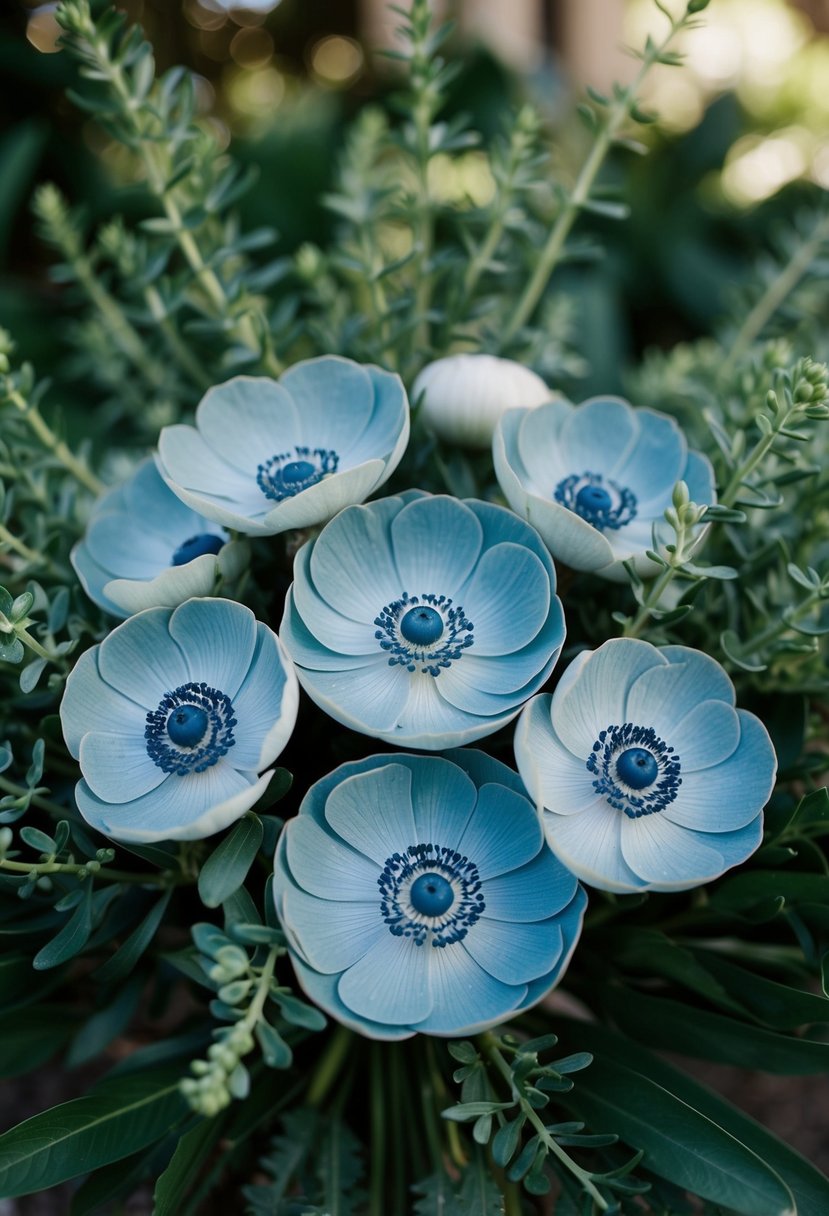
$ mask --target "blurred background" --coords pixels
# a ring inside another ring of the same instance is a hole
[[[650,345],[665,347],[703,332],[727,304],[730,287],[743,281],[777,214],[790,216],[829,186],[829,0],[712,0],[701,27],[685,37],[686,68],[654,71],[645,100],[662,117],[658,128],[641,129],[652,148],[649,158],[624,157],[609,166],[623,185],[633,215],[625,224],[593,223],[609,255],[592,268],[565,269],[557,280],[590,318],[581,333],[588,370],[583,393],[621,388],[623,371]],[[245,223],[273,225],[281,234],[280,252],[288,253],[304,240],[325,244],[333,222],[318,201],[330,184],[344,125],[362,104],[385,99],[393,84],[393,63],[374,52],[394,45],[396,19],[383,0],[249,0],[243,8],[224,0],[122,0],[117,6],[142,23],[154,45],[160,69],[183,62],[196,71],[202,120],[219,142],[260,167],[259,186],[240,203]],[[52,355],[55,336],[44,322],[53,289],[45,276],[48,258],[33,233],[27,203],[38,180],[54,180],[95,222],[113,213],[142,212],[142,194],[129,191],[128,164],[115,144],[64,96],[73,71],[57,49],[54,3],[3,0],[0,31],[0,322],[13,330],[24,353],[40,362]],[[569,176],[584,154],[586,136],[572,114],[579,92],[588,83],[602,90],[633,75],[635,63],[622,49],[665,25],[652,0],[436,0],[436,10],[457,22],[455,42],[467,65],[454,86],[453,105],[467,112],[486,141],[500,128],[507,104],[528,96],[543,110],[553,131],[558,167]],[[433,165],[433,189],[444,198],[485,202],[493,186],[484,157],[474,150],[452,163],[438,156]]]

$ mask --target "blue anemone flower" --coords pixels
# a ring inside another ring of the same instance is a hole
[[[497,479],[511,508],[537,528],[554,557],[573,568],[620,580],[625,577],[622,562],[631,559],[641,575],[654,574],[657,566],[644,555],[654,547],[654,525],[658,545],[672,537],[663,517],[677,481],[686,481],[692,502],[710,505],[717,501],[713,471],[707,457],[688,449],[684,435],[672,417],[647,409],[636,409],[619,398],[593,398],[576,407],[561,399],[536,408],[510,410],[501,418],[492,445]]]
[[[513,719],[526,699],[546,681],[560,652],[565,633],[562,607],[555,593],[555,568],[536,532],[509,511],[489,503],[412,492],[344,510],[298,552],[279,636],[296,664],[300,682],[314,701],[336,720],[362,733],[406,746],[435,750],[479,739]]]
[[[691,648],[676,646],[657,648],[642,640],[616,639],[579,655],[564,673],[554,694],[535,697],[525,708],[516,728],[515,752],[520,774],[542,813],[547,838],[555,853],[576,875],[595,887],[617,892],[683,890],[711,880],[748,857],[762,841],[762,811],[774,785],[777,759],[766,729],[754,714],[734,708],[734,687],[718,662]]]
[[[298,685],[291,665],[276,635],[241,604],[223,599],[193,599],[174,609],[148,609],[121,623],[103,642],[84,653],[69,676],[60,709],[64,737],[71,755],[79,760],[83,778],[76,787],[77,806],[89,825],[118,841],[196,840],[214,833],[238,819],[260,799],[274,772],[263,772],[281,753],[294,727],[298,704]]]
[[[337,1020],[373,1039],[403,1039],[418,1031],[445,1036],[473,1033],[502,1021],[540,1000],[560,979],[578,939],[586,902],[585,892],[546,846],[540,821],[516,773],[477,750],[455,750],[444,756],[379,755],[343,765],[310,788],[297,815],[284,829],[276,852],[274,894],[299,982],[308,996]]]
[[[151,458],[141,463],[130,478],[104,495],[95,506],[84,538],[72,549],[71,561],[88,597],[105,611],[123,618],[150,606],[174,607],[190,598],[210,595],[218,582],[220,553],[224,562],[236,546],[226,548],[227,534],[224,529],[187,507],[166,487]]]
[[[277,380],[240,376],[209,390],[196,409],[196,427],[176,425],[163,428],[159,441],[159,468],[168,485],[182,501],[222,526],[252,535],[267,535],[318,524],[332,517],[345,506],[363,501],[388,479],[402,457],[409,437],[409,405],[399,376],[339,357],[327,356],[298,363]]]

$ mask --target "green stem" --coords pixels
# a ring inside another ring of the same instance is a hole
[[[75,479],[97,497],[104,492],[105,486],[71,451],[63,440],[60,440],[41,415],[37,406],[30,404],[16,389],[8,394],[7,400],[17,408],[44,448],[51,452]]]
[[[166,311],[161,295],[154,286],[146,286],[144,295],[147,306],[170,352],[177,361],[182,369],[199,389],[205,390],[211,386],[212,381],[190,350],[182,340]]]
[[[635,105],[636,97],[646,75],[687,20],[687,16],[672,23],[670,32],[660,45],[650,44],[643,55],[641,67],[632,83],[611,104],[604,123],[578,175],[574,188],[564,202],[536,264],[535,269],[503,330],[500,345],[501,349],[507,347],[520,329],[526,324],[536,307],[562,254],[567,239],[581,208],[589,199],[592,186],[610,148]]]
[[[171,871],[148,874],[137,874],[103,866],[91,871],[88,864],[48,862],[29,863],[12,861],[2,856],[0,860],[0,870],[16,873],[45,875],[60,873],[76,875],[80,873],[91,874],[115,882],[163,886],[179,885],[187,880]]]
[[[797,248],[789,261],[772,281],[745,318],[735,338],[722,370],[723,375],[727,376],[745,352],[762,332],[769,321],[808,272],[824,242],[829,238],[829,213],[821,219],[808,239]]]
[[[578,1181],[601,1211],[606,1211],[609,1205],[594,1184],[590,1174],[573,1161],[547,1130],[543,1122],[536,1111],[514,1085],[511,1070],[500,1050],[495,1036],[488,1032],[479,1037],[479,1042],[484,1053],[509,1085],[511,1092],[520,1104],[522,1112],[537,1134],[544,1145]]]
[[[355,1042],[355,1035],[347,1027],[339,1026],[332,1036],[324,1053],[313,1075],[305,1100],[306,1105],[313,1108],[319,1108],[324,1101],[346,1062]]]
[[[271,982],[278,957],[284,952],[284,948],[279,946],[273,946],[269,951],[267,958],[260,972],[253,998],[244,1017],[239,1024],[248,1032],[253,1033],[262,1016],[264,1008],[269,996]]]
[[[4,525],[0,523],[0,544],[5,544],[30,564],[37,565],[52,565],[51,561],[38,551],[31,548],[16,537]]]
[[[27,798],[34,805],[60,820],[66,818],[68,809],[36,793],[31,795],[30,790],[14,783],[0,775],[0,791],[21,798]]]
[[[649,592],[634,619],[624,628],[623,637],[634,638],[638,637],[649,619],[652,611],[658,604],[662,595],[673,579],[676,573],[676,568],[672,565],[664,569],[652,584]]]
[[[415,333],[415,350],[424,356],[428,353],[430,339],[428,315],[430,305],[432,283],[428,264],[432,254],[433,238],[433,219],[428,177],[430,159],[429,136],[431,115],[428,103],[421,100],[415,106],[413,118],[417,135],[417,166],[420,191],[416,236],[420,247],[419,256],[417,260],[418,274],[415,296],[416,315],[420,318]]]
[[[384,1200],[384,1176],[386,1140],[385,1099],[383,1080],[382,1045],[374,1043],[371,1047],[370,1067],[371,1119],[371,1151],[369,1216],[387,1216]]]
[[[793,622],[806,615],[821,598],[820,591],[816,589],[805,598],[796,608],[789,612],[787,620],[780,618],[756,635],[749,641],[741,645],[737,653],[741,658],[748,655],[759,654],[763,647],[792,628]]]

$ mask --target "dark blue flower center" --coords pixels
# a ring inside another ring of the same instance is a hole
[[[554,499],[599,530],[616,530],[630,523],[637,515],[637,499],[631,490],[597,474],[586,472],[580,475],[574,474],[563,479],[554,489]]]
[[[337,451],[296,446],[293,451],[275,455],[257,467],[257,483],[262,491],[269,499],[279,502],[292,497],[321,481],[324,477],[336,472],[339,464]]]
[[[225,542],[221,536],[209,533],[204,533],[192,536],[183,542],[173,553],[171,566],[179,566],[185,564],[199,556],[207,554],[218,554]]]
[[[462,607],[455,605],[450,597],[430,593],[411,596],[405,591],[399,599],[384,607],[374,622],[378,628],[375,634],[381,648],[389,653],[389,666],[402,665],[414,673],[419,667],[422,673],[436,676],[460,657],[464,650],[473,644],[473,625],[465,616]]]
[[[148,712],[146,719],[145,736],[148,755],[163,771],[180,776],[204,771],[216,763],[235,743],[233,728],[236,724],[231,701],[225,694],[202,683],[191,682],[165,694],[156,710]]]
[[[444,947],[463,939],[486,908],[477,866],[466,857],[451,848],[422,843],[409,846],[402,854],[396,853],[387,859],[378,881],[381,895],[380,912],[392,935],[411,938],[420,947],[428,941],[433,947]]]
[[[412,905],[416,911],[427,917],[438,917],[443,915],[451,906],[455,898],[455,893],[451,883],[439,873],[425,873],[416,879],[411,887],[409,895]]]
[[[654,755],[646,749],[637,747],[628,749],[620,754],[616,762],[616,772],[621,781],[635,790],[639,790],[652,785],[659,775],[659,765]]]
[[[656,733],[653,728],[625,723],[619,726],[613,724],[600,733],[586,762],[587,769],[596,776],[592,785],[614,808],[622,811],[632,819],[660,811],[676,798],[681,779],[680,757]]]

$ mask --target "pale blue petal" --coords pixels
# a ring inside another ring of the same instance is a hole
[[[614,809],[604,799],[583,813],[562,817],[546,811],[543,817],[548,842],[558,858],[577,877],[592,886],[611,891],[628,892],[642,889],[646,884],[625,862],[621,845],[622,820],[628,820],[624,812]]]
[[[466,1033],[504,1019],[520,1002],[526,993],[523,985],[515,986],[506,985],[495,979],[468,954],[462,942],[445,948],[429,948],[429,967],[432,998],[432,1011],[428,1016],[418,1021],[417,1029],[422,1032],[443,1035],[452,1035]]]
[[[396,937],[386,930],[377,944],[341,976],[338,986],[338,994],[345,1005],[356,1014],[374,1021],[394,1025],[407,1025],[421,1022],[428,1016],[433,1004],[430,988],[430,956],[441,952],[429,946],[417,946],[411,938]]]
[[[586,761],[601,730],[611,725],[621,725],[625,720],[625,708],[628,688],[635,679],[653,667],[667,665],[667,661],[651,644],[635,639],[615,639],[605,643],[582,662],[577,679],[570,683],[563,694],[554,693],[551,716],[557,736],[572,753]]]
[[[87,596],[99,607],[116,617],[123,618],[128,614],[103,593],[103,588],[111,578],[111,573],[92,559],[84,541],[80,541],[70,551],[70,561]]]
[[[250,609],[234,601],[222,599],[189,600],[175,610],[170,618],[169,631],[186,656],[191,680],[222,692],[232,699],[241,685],[251,665],[257,638],[257,622]]]
[[[390,762],[381,769],[352,776],[340,782],[330,793],[325,805],[325,818],[330,827],[352,847],[383,867],[387,859],[395,853],[401,853],[411,844],[418,843],[411,798],[412,775],[408,767]]]
[[[527,792],[519,775],[505,764],[482,751],[470,748],[449,749],[443,757],[462,768],[472,779],[478,787],[488,783],[496,783],[505,785],[519,794],[526,795]]]
[[[111,803],[125,803],[140,797],[157,788],[167,778],[167,773],[152,760],[147,751],[142,722],[140,729],[131,735],[106,733],[91,731],[85,734],[80,742],[79,759],[84,779],[94,794],[103,801]]]
[[[141,463],[123,488],[124,514],[131,517],[141,529],[152,532],[165,539],[174,541],[172,548],[176,548],[183,540],[203,532],[219,532],[210,522],[187,507],[166,485],[156,467],[154,459],[150,457]]]
[[[716,698],[721,685],[718,672],[712,673],[715,677],[707,687],[705,679],[706,669],[697,666],[690,672],[684,663],[672,661],[668,665],[652,668],[636,678],[630,685],[626,704],[625,721],[651,727],[682,756],[684,739],[680,733],[682,720],[703,701],[708,702]],[[720,702],[727,708],[732,708],[725,701]]]
[[[700,651],[687,647],[673,645],[659,648],[659,653],[671,663],[682,663],[685,667],[685,686],[688,690],[686,698],[689,705],[706,700],[722,700],[733,706],[735,702],[735,693],[733,684],[729,676],[717,661]]]
[[[539,558],[523,545],[503,542],[484,552],[467,586],[458,593],[458,599],[474,628],[474,652],[479,655],[505,655],[521,649],[536,637],[548,616],[551,604],[550,576]]]
[[[676,740],[673,744],[680,760],[682,775],[719,764],[731,756],[739,744],[741,735],[740,720],[734,708],[722,700],[700,702],[682,719],[676,729]]]
[[[260,771],[275,760],[289,738],[295,724],[298,696],[295,676],[275,634],[262,623],[256,624],[256,646],[247,675],[232,699],[233,713],[237,720],[232,758],[234,765],[241,770]]]
[[[510,430],[507,453],[518,475],[526,489],[544,499],[552,498],[555,488],[561,480],[574,471],[570,466],[569,452],[563,445],[561,438],[562,427],[575,411],[567,401],[557,399],[535,409],[514,412],[521,416]],[[526,479],[522,478],[520,468],[513,462],[516,455],[522,463],[527,475]]]
[[[477,794],[475,783],[453,763],[441,758],[412,757],[409,762],[412,779],[411,798],[414,816],[416,840],[410,843],[433,843],[438,846],[457,850],[465,828],[475,809]]]
[[[483,535],[481,525],[473,512],[457,499],[442,495],[413,501],[403,508],[390,525],[397,570],[402,581],[401,589],[412,595],[430,593],[455,597],[474,568],[480,554]]]
[[[379,906],[378,880],[382,871],[378,865],[321,826],[309,814],[300,814],[286,825],[283,834],[285,853],[291,874],[298,885],[311,894],[329,900],[370,902],[373,897]]]
[[[382,482],[385,466],[382,460],[372,460],[350,469],[326,476],[320,481],[297,494],[269,507],[263,523],[271,533],[279,533],[291,529],[308,527],[325,522],[347,507],[362,502]]]
[[[310,571],[315,589],[338,611],[356,621],[372,622],[384,606],[396,600],[405,589],[392,555],[389,528],[390,516],[400,510],[399,500],[390,499],[364,507],[356,506],[346,509],[327,526],[316,540],[310,556]]]
[[[281,376],[280,383],[289,394],[294,403],[299,424],[300,442],[312,448],[332,449],[346,460],[351,450],[359,445],[363,433],[371,421],[374,402],[374,388],[367,369],[349,360],[336,356],[324,356],[297,363]],[[386,451],[376,450],[374,456],[386,456]]]
[[[549,973],[562,955],[562,933],[555,919],[535,923],[508,922],[482,918],[471,927],[463,942],[468,953],[493,977],[507,985],[521,985]]]
[[[219,568],[218,555],[203,554],[182,565],[166,568],[153,578],[145,581],[122,578],[113,579],[105,584],[106,593],[128,613],[133,614],[151,607],[175,607],[191,598],[209,596],[216,586]]]
[[[109,572],[109,578],[122,577],[148,579],[153,577],[170,564],[175,545],[171,546],[167,540],[153,533],[141,531],[138,522],[119,512],[109,512],[93,518],[86,533],[86,544],[92,559]]]
[[[557,815],[577,814],[590,809],[599,799],[593,784],[593,777],[586,765],[587,756],[578,758],[564,746],[555,733],[550,716],[550,696],[540,696],[533,699],[523,710],[516,729],[515,742],[515,757],[522,777],[538,808],[546,807]]]
[[[582,887],[578,886],[574,897],[565,909],[557,916],[557,923],[561,929],[563,946],[562,953],[553,970],[547,976],[542,976],[528,984],[527,995],[519,1007],[522,1011],[529,1008],[543,998],[559,983],[565,972],[579,940],[585,911],[587,906],[587,895]]]
[[[294,560],[294,582],[292,588],[292,602],[299,617],[309,632],[331,651],[347,655],[376,656],[380,648],[375,634],[377,627],[373,621],[356,621],[333,608],[316,590],[310,574],[311,544],[306,544],[299,550]]]
[[[492,503],[471,499],[465,501],[464,505],[477,517],[483,531],[483,552],[501,543],[512,543],[529,549],[539,558],[548,574],[551,590],[555,590],[555,568],[548,552],[537,531],[514,513]]]
[[[405,714],[412,687],[412,677],[400,666],[390,666],[383,655],[364,667],[349,667],[345,661],[340,665],[342,670],[310,670],[298,665],[297,674],[302,686],[315,703],[337,721],[356,730],[379,737],[399,734],[401,745],[405,742],[406,729],[398,723]]]
[[[272,775],[266,774],[256,782],[227,763],[221,761],[203,772],[182,777],[170,775],[153,791],[129,802],[117,804],[107,803],[97,798],[83,780],[76,788],[76,800],[82,816],[92,827],[117,840],[142,842],[199,839],[221,830],[242,816],[262,795]]]
[[[576,887],[576,878],[546,849],[542,849],[534,859],[518,869],[488,880],[484,888],[485,909],[484,916],[499,920],[523,923],[542,920],[555,915],[569,902]]]
[[[687,458],[687,446],[684,435],[674,420],[666,415],[647,409],[638,409],[639,432],[635,446],[609,470],[611,478],[623,487],[630,488],[637,497],[637,506],[642,510],[653,500],[669,499],[672,488],[683,475]]]
[[[383,454],[387,465],[386,479],[397,466],[407,446],[410,429],[410,415],[408,399],[402,381],[397,374],[387,372],[374,366],[367,366],[366,370],[371,378],[374,391],[374,407],[370,426],[364,436],[359,449],[352,449],[350,459],[366,459],[367,455],[358,453]]]
[[[518,705],[497,718],[493,717],[484,718],[455,708],[441,696],[438,686],[440,678],[418,673],[403,673],[407,678],[408,696],[394,729],[383,736],[390,742],[396,742],[403,746],[421,748],[428,750],[442,750],[481,738],[497,729],[518,712]]]
[[[373,633],[375,626],[350,622],[343,618],[346,624],[371,633],[371,642],[375,648],[373,653],[352,655],[335,651],[324,646],[306,627],[295,605],[294,596],[298,584],[293,584],[286,597],[284,614],[279,631],[284,645],[295,662],[302,667],[317,670],[338,672],[346,669],[366,666],[378,663],[381,656],[383,668],[387,667],[387,657],[379,648]]]
[[[73,757],[78,758],[81,741],[84,735],[91,731],[103,731],[127,737],[143,737],[146,720],[146,710],[114,689],[103,680],[98,671],[98,647],[93,647],[81,655],[68,677],[60,709],[61,722],[67,747]]]
[[[741,733],[739,745],[732,755],[721,764],[682,775],[682,780],[675,801],[667,805],[661,813],[677,825],[705,832],[731,832],[743,827],[752,821],[765,805],[771,793],[776,772],[776,757],[767,731],[758,718],[746,711],[738,710]]]
[[[562,462],[568,465],[567,474],[581,475],[588,472],[609,476],[612,470],[623,465],[639,440],[640,428],[636,411],[623,399],[596,397],[577,406],[565,420],[560,431]]]
[[[281,909],[282,918],[289,925],[301,944],[304,956],[315,970],[326,973],[340,972],[353,965],[369,951],[376,949],[389,933],[388,927],[382,920],[378,898],[372,903],[333,901],[318,898],[290,885],[283,894]]]
[[[180,490],[194,491],[208,505],[224,506],[228,511],[235,511],[243,515],[264,515],[269,508],[269,501],[256,484],[256,467],[247,476],[220,457],[206,442],[195,428],[180,424],[164,427],[159,435],[158,458],[159,470],[169,488],[192,507],[194,503],[181,495]],[[215,512],[204,511],[209,519],[217,519]],[[262,458],[267,459],[273,452]]]
[[[281,384],[264,377],[239,376],[208,390],[196,410],[196,425],[202,437],[219,459],[232,465],[255,482],[258,466],[273,457],[293,450],[301,432],[296,408],[291,396]]]
[[[480,789],[476,807],[457,848],[475,864],[483,881],[514,870],[532,860],[543,847],[544,839],[540,821],[528,799],[503,786],[488,783]]]
[[[622,848],[627,863],[645,882],[661,890],[676,890],[689,888],[719,876],[725,867],[725,860],[720,852],[697,833],[654,813],[637,819],[626,818],[622,828]],[[707,837],[710,842],[717,837]]]
[[[155,710],[164,694],[188,682],[191,676],[185,655],[170,635],[168,625],[172,614],[169,609],[150,609],[131,618],[115,630],[101,643],[98,660],[99,673],[113,687],[147,709]]]
[[[291,958],[299,984],[307,997],[337,1021],[360,1034],[371,1039],[381,1041],[399,1041],[413,1036],[414,1030],[410,1027],[402,1027],[383,1024],[359,1017],[346,1007],[341,1000],[337,991],[339,975],[322,975],[307,966],[293,953]]]

